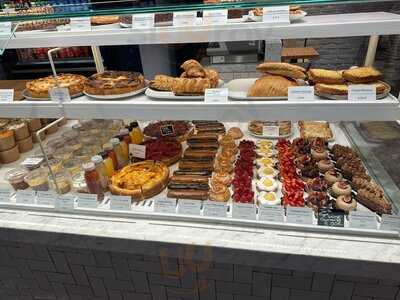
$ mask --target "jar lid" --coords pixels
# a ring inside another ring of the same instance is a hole
[[[10,170],[6,173],[4,178],[8,181],[11,180],[23,177],[25,177],[26,173],[27,175],[29,171],[27,169],[19,167],[19,168],[12,169]]]
[[[139,125],[137,121],[133,121],[135,122],[131,122],[129,125],[129,127],[134,128],[140,127],[139,126]]]
[[[121,134],[119,135],[128,135],[129,133],[129,129],[125,128],[121,128],[119,133]]]
[[[101,152],[97,154],[102,157],[103,160],[107,158],[108,156],[108,154],[104,151]]]
[[[103,150],[104,150],[108,151],[113,149],[113,147],[111,143],[107,143],[103,145]]]
[[[100,155],[96,155],[92,157],[91,160],[94,164],[98,164],[102,162],[103,160],[103,159]]]
[[[120,142],[118,138],[114,138],[110,139],[110,142],[113,146],[118,145],[119,145]]]
[[[84,163],[82,166],[82,167],[84,170],[85,171],[91,171],[95,170],[95,164],[92,162],[86,162],[88,163]]]

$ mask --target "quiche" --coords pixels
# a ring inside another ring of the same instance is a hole
[[[26,89],[30,96],[36,98],[49,98],[49,90],[57,86],[57,81],[59,86],[60,87],[64,87],[68,88],[70,95],[74,95],[82,93],[87,78],[81,75],[71,74],[58,74],[57,79],[53,76],[50,76],[26,82]]]
[[[136,72],[120,71],[106,71],[104,72],[95,74],[89,77],[85,84],[85,92],[92,95],[120,95],[139,90],[145,87],[145,80],[142,74]]]
[[[127,196],[131,196],[133,200],[138,201],[155,196],[161,192],[167,185],[169,176],[169,169],[164,163],[151,160],[147,160],[145,161],[132,164],[125,167],[112,176],[110,186],[109,185],[110,190],[113,194]]]
[[[333,133],[328,122],[322,121],[299,121],[298,123],[300,131],[300,134],[301,138],[308,139],[321,138],[327,140],[329,140],[333,138]]]

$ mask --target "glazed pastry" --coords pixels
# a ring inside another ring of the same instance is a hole
[[[176,95],[203,95],[206,89],[210,88],[211,86],[210,80],[205,78],[178,78],[173,81],[172,86],[172,92]]]
[[[260,178],[268,176],[271,177],[276,177],[278,175],[278,171],[275,169],[271,167],[263,167],[258,170],[258,175]]]
[[[227,187],[227,186],[220,184],[215,184],[211,186],[211,188],[209,192],[209,198],[211,201],[226,202],[229,200],[231,195],[229,190]]]
[[[337,181],[339,182],[335,182],[332,186],[332,194],[337,197],[341,195],[346,195],[350,196],[352,191],[351,187],[347,182],[343,181]]]
[[[261,191],[267,191],[269,192],[276,191],[278,187],[278,185],[276,181],[274,179],[266,177],[261,177],[257,182],[257,188]]]
[[[272,167],[276,164],[276,160],[274,158],[268,157],[263,157],[256,160],[256,162],[257,166],[261,168],[264,167],[268,167],[268,166]]]
[[[281,203],[281,201],[277,196],[275,192],[260,192],[257,198],[258,205],[261,206],[276,205],[280,205]]]
[[[371,67],[360,67],[358,68],[350,69],[343,72],[343,76],[346,80],[351,82],[354,83],[368,83],[380,80],[383,76],[382,73]]]
[[[287,63],[275,62],[266,62],[257,66],[257,70],[266,73],[283,76],[295,79],[303,79],[303,81],[307,77],[305,73],[306,71],[305,69],[299,66]]]
[[[329,186],[331,186],[335,183],[340,181],[344,179],[343,178],[342,174],[334,170],[329,170],[324,174],[324,178],[326,182],[327,182]]]
[[[256,144],[258,148],[259,147],[265,147],[269,148],[273,146],[273,142],[269,140],[258,140]]]
[[[235,156],[233,152],[231,151],[226,150],[222,152],[217,155],[217,161],[224,160],[229,161],[233,163],[235,160]]]
[[[301,169],[301,174],[303,178],[303,179],[314,178],[320,177],[319,176],[319,172],[317,167],[315,163],[315,161],[311,160],[311,161],[304,164],[304,165]]]
[[[169,189],[167,195],[168,198],[186,199],[201,200],[206,200],[208,199],[209,191],[207,190],[182,189],[173,190],[175,189]]]
[[[186,61],[179,67],[182,69],[186,72],[187,71],[190,69],[195,68],[202,68],[202,66],[198,61],[191,59]]]
[[[224,136],[223,134],[219,140],[219,143],[221,147],[231,146],[234,145],[236,147],[235,141],[233,137],[231,135],[225,134]]]
[[[255,83],[249,88],[247,96],[250,97],[286,97],[288,94],[288,88],[290,87],[299,86],[296,82],[281,76],[272,75],[268,75],[260,78],[255,81]]]
[[[317,163],[319,171],[322,173],[325,173],[326,171],[334,169],[334,165],[332,161],[329,159],[324,159],[322,160],[321,160]]]
[[[342,95],[344,96],[348,94],[348,86],[345,84],[331,84],[317,83],[315,86],[315,90],[316,94],[321,94],[338,95]]]
[[[343,84],[345,81],[342,75],[342,71],[338,71],[321,69],[310,69],[308,72],[309,79],[315,83],[336,84]]]
[[[225,172],[214,172],[212,176],[212,180],[213,184],[214,182],[222,184],[226,186],[230,186],[232,182],[232,177],[229,173]]]
[[[306,187],[308,192],[314,192],[312,191],[321,192],[326,192],[328,187],[327,183],[325,180],[318,177],[316,178],[314,178],[307,181]]]
[[[311,155],[314,159],[318,161],[326,159],[328,157],[328,153],[325,149],[321,148],[315,148],[311,149]]]
[[[149,85],[151,89],[152,89],[160,91],[172,91],[172,87],[173,83],[176,79],[176,78],[170,76],[164,75],[156,75],[154,79],[152,81],[151,80]]]
[[[347,213],[348,213],[351,211],[355,211],[357,208],[357,202],[349,195],[342,195],[336,198],[335,207],[344,211]]]
[[[221,172],[232,173],[233,171],[233,163],[231,161],[225,160],[218,160],[220,161],[216,161],[215,167],[215,171],[217,172]]]
[[[243,133],[240,128],[236,127],[233,127],[228,130],[227,135],[231,136],[232,138],[236,140],[237,139],[241,139],[243,137]]]

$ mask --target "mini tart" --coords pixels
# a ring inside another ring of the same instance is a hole
[[[275,155],[275,151],[273,149],[267,148],[260,148],[256,150],[257,155],[261,157],[273,157]]]
[[[234,168],[232,162],[227,160],[218,160],[220,161],[216,161],[215,166],[215,171],[220,172],[228,173],[232,173]]]
[[[276,159],[269,157],[263,157],[256,160],[256,163],[259,168],[268,167],[268,166],[273,167],[276,163],[277,162]]]
[[[266,147],[268,148],[272,148],[273,144],[273,142],[269,140],[260,140],[256,142],[256,144],[258,148],[262,148]]]
[[[226,172],[214,172],[212,175],[212,180],[211,184],[215,183],[219,183],[224,185],[226,186],[230,186],[232,181],[232,175]]]
[[[226,151],[228,150],[224,151],[223,151],[217,155],[217,159],[218,161],[220,160],[224,160],[231,161],[233,163],[235,160],[235,154],[231,151]]]
[[[335,207],[338,209],[340,209],[346,212],[355,211],[357,208],[357,203],[351,196],[347,195],[342,195],[336,198]]]
[[[85,84],[85,92],[92,95],[117,95],[124,94],[138,90],[139,90],[145,87],[145,80],[142,74],[136,72],[118,71],[107,71],[102,73],[98,73],[91,76],[89,78]]]
[[[281,203],[281,201],[277,196],[275,192],[266,192],[262,191],[264,192],[260,192],[257,198],[257,203],[258,201],[259,206],[280,205]]]
[[[267,167],[263,167],[258,170],[258,175],[260,178],[267,177],[273,177],[273,178],[277,176],[278,175],[278,171],[272,167],[268,166]]]
[[[263,177],[257,181],[257,188],[261,191],[265,191],[272,192],[277,190],[278,186],[277,182],[271,177]]]
[[[311,149],[311,155],[314,159],[318,161],[326,159],[328,157],[328,153],[327,150],[318,147]]]
[[[241,139],[243,137],[243,133],[241,129],[237,127],[233,127],[228,130],[227,135],[232,137],[233,139],[238,140],[236,139]]]
[[[350,196],[352,192],[352,190],[351,185],[344,181],[337,181],[339,182],[335,182],[332,186],[332,188],[331,190],[333,195],[337,197],[342,195],[346,196]]]
[[[224,148],[232,148],[236,147],[236,146],[234,138],[228,135],[224,135],[220,140],[219,138],[219,145]]]
[[[332,170],[334,169],[334,165],[332,161],[329,159],[322,159],[324,160],[320,160],[317,165],[320,172],[323,173],[328,172],[326,171]]]
[[[324,174],[324,178],[326,182],[327,182],[329,186],[331,186],[335,183],[339,181],[343,180],[343,177],[341,173],[337,172],[334,170],[329,170]]]
[[[215,184],[211,186],[211,188],[209,192],[209,198],[211,201],[226,202],[230,199],[231,195],[229,190],[225,185],[219,184]]]

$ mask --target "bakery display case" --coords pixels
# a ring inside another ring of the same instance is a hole
[[[398,214],[400,202],[398,172],[392,162],[398,158],[395,149],[400,131],[396,121],[400,115],[397,86],[385,76],[385,70],[373,63],[377,50],[373,36],[369,40],[365,63],[338,68],[322,66],[318,60],[289,63],[262,59],[248,69],[247,75],[229,79],[223,78],[219,69],[226,62],[199,58],[195,54],[189,59],[173,58],[179,72],[168,72],[165,66],[172,60],[160,56],[162,45],[190,43],[238,42],[252,40],[326,39],[339,37],[400,35],[400,15],[388,12],[371,12],[323,15],[308,14],[306,4],[344,3],[348,1],[243,1],[231,2],[180,4],[172,3],[145,7],[135,6],[77,11],[49,10],[40,15],[6,12],[0,18],[3,23],[12,22],[9,33],[0,35],[0,44],[7,49],[38,47],[58,48],[91,46],[98,72],[88,77],[78,74],[63,74],[52,65],[53,74],[28,81],[22,93],[23,101],[0,100],[1,131],[0,136],[0,207],[127,218],[185,221],[208,224],[227,224],[246,227],[398,238],[400,227]],[[100,46],[139,44],[143,71],[108,70],[102,60]],[[33,27],[28,28],[19,22],[37,22],[41,17],[54,25],[38,34]],[[272,50],[266,42],[257,44],[267,57]],[[382,153],[391,153],[390,159]]]

